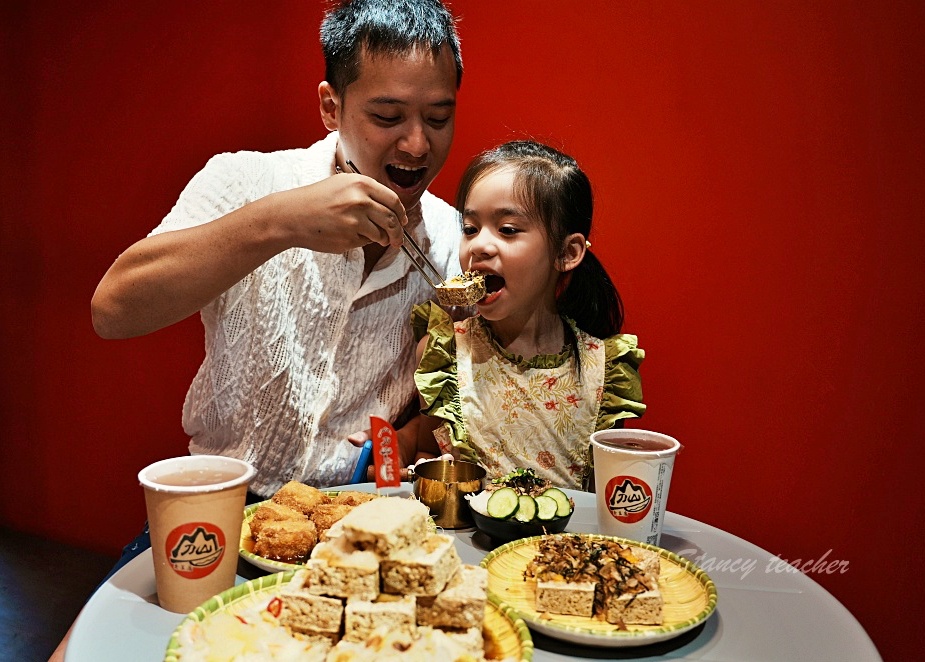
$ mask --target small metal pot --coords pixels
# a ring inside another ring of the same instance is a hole
[[[483,488],[483,481],[487,471],[480,465],[464,461],[444,460],[434,460],[419,464],[409,471],[409,479],[413,484],[413,493],[423,503],[428,506],[437,526],[449,529],[463,528],[473,526],[469,505],[465,501],[465,495],[479,493]]]

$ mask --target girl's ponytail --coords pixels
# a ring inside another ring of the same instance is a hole
[[[557,303],[560,314],[573,319],[579,328],[597,338],[602,339],[619,333],[622,327],[624,315],[622,300],[607,272],[595,255],[588,248],[581,263],[567,275],[568,281],[564,289],[557,297]]]

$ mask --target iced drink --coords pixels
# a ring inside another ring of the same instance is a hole
[[[211,597],[234,586],[247,488],[255,470],[250,464],[236,459],[219,456],[195,455],[163,460],[150,465],[139,473],[139,480],[144,488],[158,595],[160,606],[172,612],[188,613]]]
[[[660,538],[675,456],[681,445],[674,438],[655,432],[631,429],[595,431],[591,436],[599,528],[600,533],[658,545]]]

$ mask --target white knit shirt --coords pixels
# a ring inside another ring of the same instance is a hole
[[[239,458],[254,464],[258,471],[249,489],[267,497],[292,478],[321,487],[349,482],[359,451],[345,439],[348,434],[369,428],[370,414],[393,421],[415,397],[413,339],[409,321],[411,306],[432,297],[433,292],[402,252],[390,247],[364,282],[364,252],[359,248],[338,255],[293,248],[275,256],[200,311],[205,331],[205,358],[188,392],[183,411],[183,428],[191,436],[190,451],[195,454],[220,454]],[[206,223],[271,193],[309,184],[333,175],[337,132],[309,148],[270,153],[242,152],[216,155],[190,182],[171,211],[151,235]],[[423,221],[409,212],[409,230],[437,267],[450,276],[459,272],[457,257],[460,229],[455,209],[427,192],[422,199]]]

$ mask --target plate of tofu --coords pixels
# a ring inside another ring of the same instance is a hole
[[[671,639],[704,623],[715,611],[717,600],[716,586],[705,572],[689,561],[663,548],[624,539],[600,535],[563,533],[516,540],[497,548],[486,556],[480,565],[488,571],[488,591],[490,596],[508,605],[534,630],[555,638],[584,645],[607,647],[641,646]]]
[[[317,544],[303,566],[246,582],[213,597],[187,616],[172,635],[164,662],[184,662],[259,659],[339,660],[442,659],[503,660],[513,662],[531,661],[534,646],[527,625],[510,608],[487,595],[488,572],[479,566],[463,564],[456,553],[453,536],[430,532],[428,507],[409,499],[381,497],[358,506],[343,518],[340,535]]]

